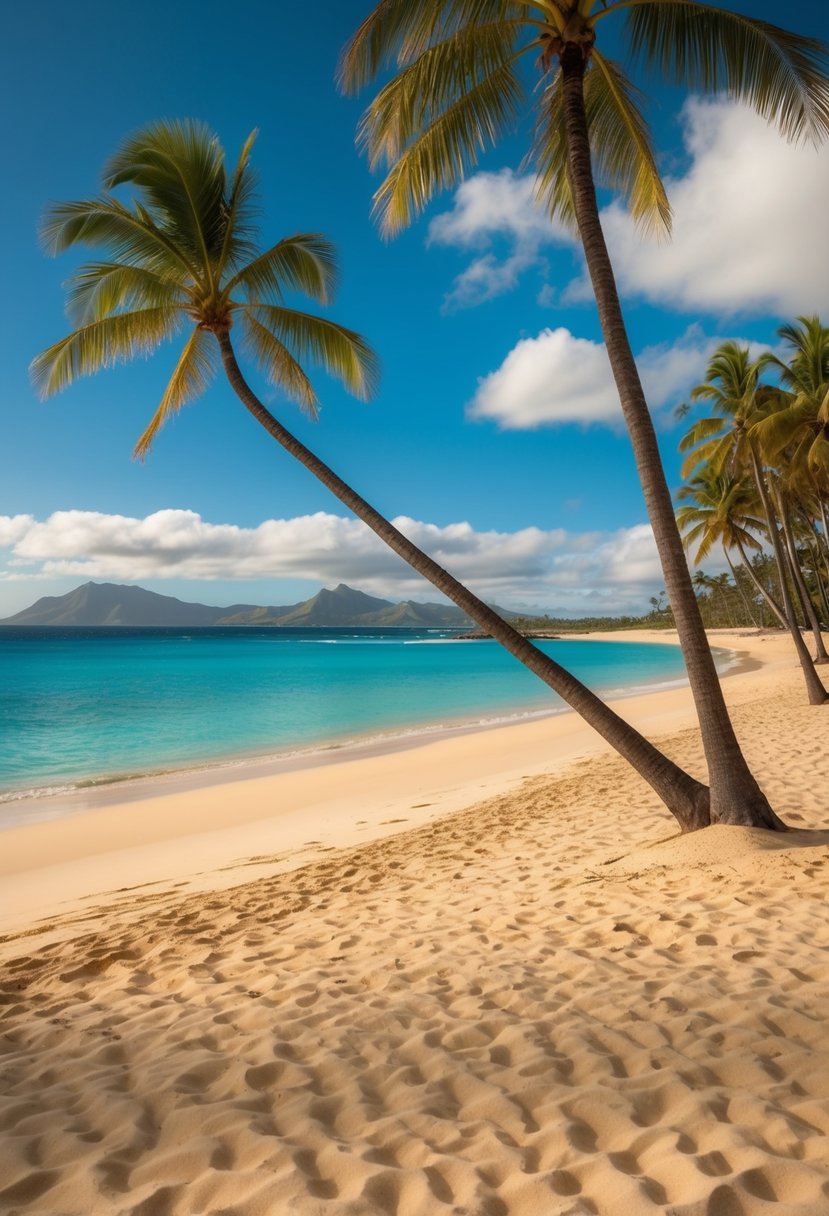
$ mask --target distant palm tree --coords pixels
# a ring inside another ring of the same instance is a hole
[[[824,542],[829,541],[829,518],[826,513],[829,496],[829,330],[817,316],[801,317],[777,330],[790,352],[787,361],[771,353],[760,356],[760,370],[773,370],[787,394],[779,410],[758,425],[758,434],[765,450],[774,457],[788,448],[787,469],[800,484],[800,493],[815,500],[822,521]]]
[[[42,229],[46,246],[53,254],[80,244],[111,251],[111,259],[82,266],[69,281],[69,312],[79,327],[33,360],[32,378],[44,397],[65,388],[78,377],[156,350],[163,340],[190,329],[178,362],[155,413],[137,444],[136,453],[144,456],[163,421],[206,388],[219,360],[237,396],[261,425],[398,554],[511,652],[589,722],[650,783],[686,831],[708,824],[708,789],[663,755],[573,676],[536,647],[407,538],[276,420],[252,391],[238,365],[232,331],[268,380],[313,414],[318,400],[301,362],[310,358],[359,396],[368,395],[377,372],[376,359],[361,336],[329,320],[287,307],[283,296],[295,288],[323,303],[329,298],[335,274],[333,247],[316,233],[290,237],[260,253],[253,224],[253,182],[248,163],[253,136],[246,142],[234,171],[228,178],[219,141],[200,123],[157,123],[127,140],[105,168],[104,183],[108,191],[124,183],[136,192],[131,206],[109,193],[89,200],[57,204],[49,209]]]
[[[757,591],[765,601],[784,629],[789,627],[783,610],[759,578],[748,556],[748,550],[759,550],[762,546],[753,533],[766,532],[766,522],[758,516],[758,496],[746,481],[723,474],[717,474],[707,465],[700,465],[693,477],[678,491],[677,499],[684,504],[676,512],[677,521],[687,549],[697,546],[692,560],[697,564],[703,562],[715,544],[721,545],[738,590],[740,586],[729,550],[734,548],[738,550],[742,567]]]
[[[681,441],[680,450],[690,452],[681,471],[687,477],[705,465],[714,477],[724,473],[734,476],[751,474],[760,499],[777,564],[784,613],[803,671],[810,703],[818,705],[829,701],[829,695],[820,680],[801,635],[789,589],[789,578],[794,579],[790,557],[780,532],[778,515],[761,458],[757,424],[774,413],[780,404],[777,389],[760,384],[758,362],[752,360],[747,348],[730,341],[720,344],[709,362],[705,382],[695,387],[690,395],[692,401],[706,401],[714,409],[714,415],[696,421]]]
[[[620,67],[596,48],[598,25],[608,17],[625,16],[632,49],[675,83],[708,91],[724,90],[748,103],[790,137],[823,138],[829,129],[829,91],[822,43],[696,0],[381,0],[359,27],[342,55],[339,79],[345,88],[356,91],[394,63],[398,73],[383,86],[363,118],[360,134],[373,166],[391,166],[374,199],[384,231],[394,233],[418,214],[437,190],[451,186],[519,115],[523,90],[516,66],[524,54],[536,58],[544,88],[537,90],[535,162],[539,195],[552,214],[577,227],[583,246],[608,354],[630,437],[695,700],[710,778],[712,822],[771,826],[774,817],[741,752],[727,712],[689,574],[652,423],[627,333],[599,216],[595,182],[623,194],[634,218],[645,227],[667,229],[671,214],[656,166],[637,92]]]

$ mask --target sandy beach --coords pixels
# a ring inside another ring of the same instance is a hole
[[[826,922],[829,841],[827,707],[810,708],[786,637],[723,630],[711,642],[738,651],[744,664],[723,683],[748,758],[790,833],[714,828],[684,837],[649,788],[573,715],[428,741],[404,751],[348,755],[309,769],[246,775],[209,786],[145,788],[140,798],[2,832],[0,1214],[137,1216],[549,1216],[749,1216],[829,1213],[829,933]],[[697,776],[705,773],[688,690],[680,687],[620,701],[617,710]]]

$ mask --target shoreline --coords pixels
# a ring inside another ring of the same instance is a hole
[[[491,716],[414,725],[385,732],[343,737],[274,752],[232,755],[153,771],[96,776],[0,793],[0,841],[8,830],[112,805],[130,803],[169,794],[195,790],[260,777],[302,771],[354,759],[365,758],[421,747],[429,742],[530,723],[574,712],[563,702],[546,707],[507,707]],[[567,635],[567,640],[678,645],[675,631],[653,630],[631,630]],[[598,695],[614,703],[686,685],[688,679],[681,677],[615,690],[598,690]],[[745,653],[730,647],[712,647],[721,678],[752,668],[755,661]]]
[[[176,882],[194,890],[229,886],[240,879],[234,864],[242,857],[267,856],[255,873],[295,870],[323,851],[381,839],[451,813],[486,798],[512,791],[526,778],[557,773],[576,760],[612,751],[573,711],[563,710],[518,723],[448,730],[433,736],[412,736],[400,745],[324,750],[310,766],[304,758],[174,774],[97,787],[40,801],[55,806],[56,816],[4,828],[0,871],[6,896],[0,911],[0,932],[16,931],[39,914],[46,917],[138,881]],[[608,702],[646,736],[654,738],[695,725],[695,717],[687,683],[612,699]],[[739,656],[727,673],[729,687],[738,686],[741,678],[788,664],[786,638],[737,631],[713,632],[711,642]],[[584,639],[675,643],[675,631],[632,631],[589,634]]]

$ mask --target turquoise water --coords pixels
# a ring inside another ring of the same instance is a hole
[[[458,641],[450,631],[343,629],[68,629],[0,628],[0,801],[15,801],[36,793],[65,791],[86,784],[142,774],[198,767],[234,758],[284,754],[371,737],[399,735],[444,727],[513,720],[562,708],[560,700],[493,641]],[[638,687],[682,680],[684,672],[678,648],[666,645],[562,640],[541,642],[539,646],[597,691],[620,693]]]

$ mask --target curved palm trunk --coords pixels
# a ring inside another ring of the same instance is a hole
[[[578,226],[597,304],[602,331],[630,438],[695,702],[709,774],[711,822],[780,829],[781,824],[746,763],[730,721],[692,585],[653,426],[624,323],[617,288],[600,221],[593,177],[583,89],[585,61],[581,46],[569,42],[559,56],[563,83],[568,172]]]
[[[227,377],[238,397],[258,422],[287,451],[315,475],[353,514],[369,526],[388,546],[472,618],[481,629],[485,630],[563,699],[636,769],[656,792],[686,832],[709,825],[708,789],[674,764],[567,671],[543,653],[399,531],[275,419],[250,389],[241,372],[227,330],[216,332]]]
[[[787,623],[803,673],[810,704],[819,705],[826,703],[829,697],[816,671],[797,622],[789,588],[786,553],[778,529],[776,515],[756,453],[752,446],[750,450],[753,476],[762,503],[775,556],[781,588],[781,596]]]
[[[783,629],[789,629],[789,623],[781,607],[760,580],[740,540],[736,539],[736,543],[740,553],[742,565],[755,587],[778,621]]]

